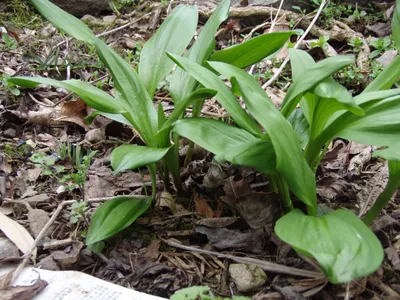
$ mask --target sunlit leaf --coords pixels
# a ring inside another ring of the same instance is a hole
[[[211,61],[216,61],[225,62],[240,68],[244,68],[254,64],[271,55],[276,52],[281,48],[282,48],[289,38],[295,32],[291,31],[286,32],[276,32],[264,34],[253,38],[245,42],[215,52],[210,58]]]
[[[151,197],[144,199],[138,199],[134,197],[117,197],[106,202],[96,209],[95,213],[93,214],[86,238],[86,244],[90,245],[113,236],[130,225],[141,215],[148,209],[152,201]]]
[[[169,59],[165,54],[168,52],[180,55],[184,51],[191,40],[196,30],[198,15],[197,8],[194,6],[178,5],[169,16],[165,19],[160,27],[146,43],[141,51],[139,67],[139,74],[149,94],[152,98],[159,83],[173,68],[174,62]]]
[[[153,163],[157,162],[163,158],[167,152],[168,152],[169,148],[152,148],[144,146],[128,145],[124,145],[118,147],[114,149],[111,155],[111,164],[114,170],[115,174],[123,170],[135,169]]]
[[[275,227],[275,231],[279,238],[289,244],[298,252],[302,254],[316,259],[330,282],[335,283],[342,283],[371,274],[377,270],[383,259],[383,250],[380,242],[368,227],[351,212],[344,210],[338,210],[330,212],[320,217],[314,217],[305,215],[301,210],[296,209],[278,220]]]
[[[228,18],[230,5],[230,0],[223,0],[218,6],[201,30],[199,35],[191,48],[185,55],[188,59],[201,65],[210,55],[214,51],[215,45],[215,35],[221,23]],[[177,104],[188,97],[196,87],[197,81],[185,71],[181,68],[177,68],[173,71],[169,88],[173,101]]]

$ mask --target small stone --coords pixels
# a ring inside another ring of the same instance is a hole
[[[51,24],[49,24],[43,28],[40,32],[40,35],[44,37],[51,37],[56,32],[56,28]]]
[[[3,136],[7,138],[14,138],[18,135],[17,134],[16,130],[12,128],[10,128],[6,129],[3,133]]]
[[[8,239],[4,237],[0,237],[0,260],[3,260],[11,258],[16,258],[20,257],[19,251],[17,247]]]
[[[97,18],[91,15],[87,15],[89,14],[85,15],[81,18],[81,21],[86,22],[84,23],[90,24],[98,22]]]
[[[87,132],[85,136],[85,139],[92,144],[95,144],[105,140],[105,132],[104,128],[96,128],[98,129],[93,129]]]
[[[127,40],[126,43],[126,47],[133,50],[136,49],[136,44],[135,42],[131,40]]]
[[[114,15],[107,15],[109,16],[104,16],[102,19],[104,23],[109,24],[110,24],[114,23],[117,17]]]
[[[229,267],[229,273],[237,288],[241,292],[249,292],[261,288],[265,283],[267,279],[267,275],[262,269],[255,265],[247,264],[231,264]]]

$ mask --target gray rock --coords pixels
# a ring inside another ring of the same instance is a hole
[[[267,279],[267,275],[262,269],[257,266],[248,264],[231,264],[229,267],[229,273],[237,288],[241,292],[249,292],[261,288],[265,283]]]
[[[87,14],[97,15],[104,11],[110,11],[111,9],[109,5],[109,0],[52,0],[52,2],[59,6],[59,7],[72,14],[80,17]]]
[[[3,135],[4,137],[9,138],[14,138],[18,135],[17,134],[16,130],[12,128],[7,128],[9,129],[4,130]]]

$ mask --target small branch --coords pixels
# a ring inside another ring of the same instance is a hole
[[[319,17],[326,3],[326,0],[323,0],[315,16],[304,33],[297,42],[294,47],[296,50],[311,30],[314,25]],[[290,58],[288,55],[278,70],[270,80],[265,83],[262,87],[264,90],[274,82],[279,76],[288,62],[289,62]]]
[[[165,243],[170,246],[184,250],[206,254],[222,258],[230,259],[236,262],[240,263],[244,263],[253,264],[258,266],[265,271],[296,276],[306,277],[311,278],[323,278],[324,276],[322,273],[299,269],[291,267],[283,266],[278,264],[265,261],[257,259],[245,257],[240,257],[206,250],[200,249],[193,247],[182,245],[171,240],[160,239]]]

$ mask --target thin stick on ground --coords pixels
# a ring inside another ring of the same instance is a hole
[[[315,278],[323,278],[324,276],[322,273],[299,269],[285,266],[274,263],[252,258],[244,257],[240,257],[232,255],[219,253],[217,252],[200,249],[193,247],[182,245],[176,242],[170,240],[160,239],[165,243],[170,246],[184,250],[215,256],[220,258],[224,258],[232,260],[239,263],[246,263],[253,264],[258,266],[265,271],[276,273],[302,277]]]
[[[299,39],[294,47],[296,50],[308,34],[316,22],[320,15],[327,1],[328,0],[323,0],[315,16],[308,27],[304,33]],[[264,90],[274,82],[279,76],[289,61],[290,59],[288,55],[278,70],[269,81],[266,82],[262,87]]]

